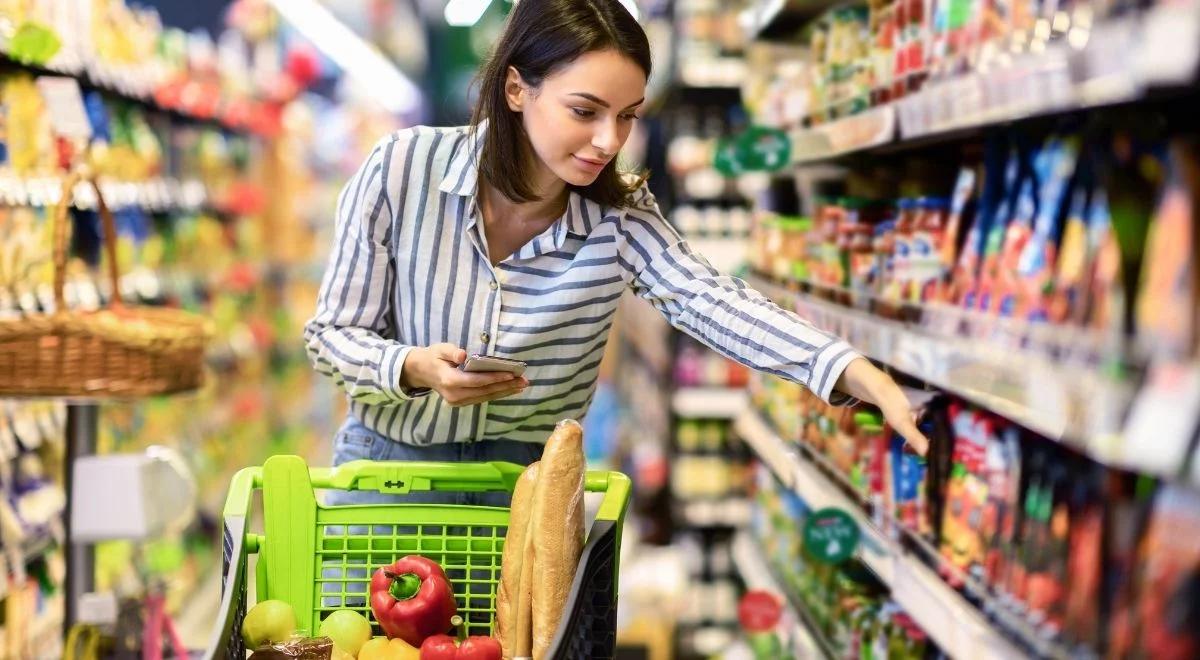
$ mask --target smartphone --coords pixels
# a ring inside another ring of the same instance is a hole
[[[482,372],[507,372],[519,377],[523,375],[527,366],[526,362],[503,358],[476,354],[468,357],[462,367],[463,371],[475,373]]]

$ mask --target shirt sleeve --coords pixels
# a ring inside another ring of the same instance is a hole
[[[774,303],[739,279],[719,273],[700,255],[692,251],[689,245],[664,219],[652,194],[643,186],[622,218],[619,262],[633,291],[658,309],[674,327],[689,334],[716,351],[751,368],[788,379],[806,387],[827,402],[840,405],[853,400],[833,388],[848,365],[861,356],[851,346]]]
[[[413,347],[385,337],[394,336],[392,304],[396,276],[390,256],[392,227],[396,215],[387,181],[403,172],[405,137],[402,133],[381,140],[342,191],[338,198],[334,244],[322,279],[315,314],[306,324],[304,334],[308,356],[316,371],[331,377],[354,400],[370,405],[393,404],[426,394],[428,390],[405,391],[400,384],[400,374],[406,358]]]

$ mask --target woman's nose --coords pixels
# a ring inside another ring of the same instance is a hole
[[[594,136],[592,141],[593,147],[602,152],[607,156],[611,156],[620,150],[621,144],[619,130],[614,122],[601,122],[602,125]]]

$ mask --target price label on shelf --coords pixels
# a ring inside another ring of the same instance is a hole
[[[87,115],[78,81],[73,78],[56,76],[42,76],[37,79],[37,85],[46,105],[51,125],[58,135],[71,139],[88,140],[92,135],[92,127]]]
[[[1178,474],[1183,465],[1190,444],[1196,429],[1196,420],[1200,418],[1200,366],[1193,364],[1159,363],[1151,366],[1146,380],[1133,405],[1125,434],[1125,441],[1121,457],[1123,463],[1151,473],[1164,474]]]

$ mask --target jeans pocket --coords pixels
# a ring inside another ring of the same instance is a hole
[[[385,439],[370,433],[366,433],[359,431],[340,431],[335,436],[334,441],[333,462],[335,466],[355,460],[380,460],[386,451]]]

